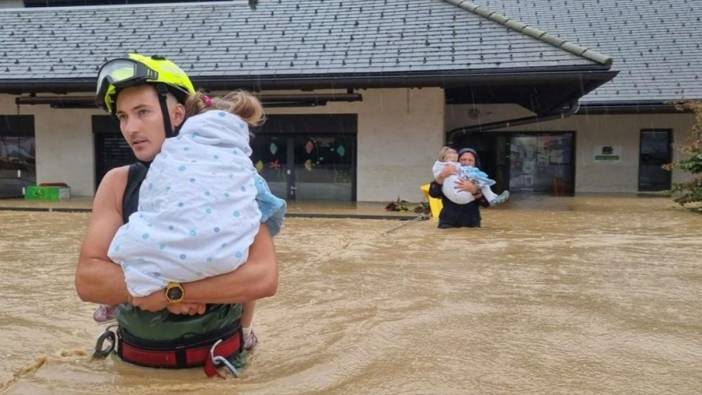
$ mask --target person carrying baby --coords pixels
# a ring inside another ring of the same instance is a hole
[[[488,175],[479,169],[479,163],[476,163],[477,154],[472,148],[467,148],[461,149],[459,153],[454,149],[445,145],[440,151],[438,160],[432,165],[432,172],[436,180],[442,172],[447,166],[456,170],[442,181],[442,192],[448,199],[457,204],[467,204],[475,199],[471,193],[456,188],[457,181],[462,180],[470,180],[478,186],[483,196],[489,203],[491,207],[504,203],[509,199],[509,191],[504,191],[499,195],[493,192],[491,188],[496,182],[488,177]]]

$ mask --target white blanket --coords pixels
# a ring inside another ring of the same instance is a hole
[[[261,213],[255,200],[257,192],[255,181],[256,171],[250,159],[249,132],[246,123],[236,116],[224,111],[208,111],[188,119],[177,137],[166,139],[160,152],[153,161],[139,191],[139,208],[118,231],[110,245],[108,257],[122,265],[130,294],[137,297],[145,296],[165,287],[168,282],[188,282],[233,271],[247,260],[249,248],[260,226]]]

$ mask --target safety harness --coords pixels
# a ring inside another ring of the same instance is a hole
[[[223,330],[211,333],[204,337],[188,339],[184,341],[144,341],[133,336],[124,328],[117,325],[111,325],[98,337],[93,358],[104,359],[114,351],[123,361],[144,367],[177,369],[198,367],[202,365],[207,377],[217,376],[223,378],[216,368],[223,366],[235,377],[239,377],[239,372],[229,360],[237,354],[243,351],[243,334],[238,320]]]
[[[238,319],[220,329],[210,331],[202,335],[193,335],[174,340],[163,341],[157,340],[146,340],[133,335],[124,327],[117,325],[108,326],[98,338],[95,347],[94,358],[102,359],[114,352],[123,360],[136,365],[155,368],[163,368],[176,369],[203,366],[205,372],[208,377],[218,376],[223,378],[216,368],[224,366],[234,377],[239,377],[239,372],[229,360],[243,351],[243,333]],[[148,164],[136,163],[129,166],[127,185],[123,197],[123,222],[127,223],[130,214],[137,211],[139,188],[148,170]]]

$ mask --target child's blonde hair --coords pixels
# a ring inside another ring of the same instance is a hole
[[[457,153],[458,152],[454,149],[448,146],[444,146],[440,149],[439,153],[438,160],[443,162],[444,161],[445,161],[447,154],[451,152]]]
[[[235,114],[251,126],[259,126],[264,120],[264,112],[263,107],[259,100],[251,94],[242,90],[230,92],[221,97],[209,97],[201,91],[189,96],[185,103],[186,115],[187,117],[205,112],[211,110],[220,110],[229,112]]]

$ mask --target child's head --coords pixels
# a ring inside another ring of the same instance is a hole
[[[443,147],[442,147],[439,153],[439,161],[446,162],[454,162],[458,160],[458,155],[456,150],[450,147],[446,146],[445,146]]]
[[[221,110],[229,112],[238,116],[251,126],[256,126],[262,123],[264,117],[264,113],[262,105],[256,97],[245,91],[240,90],[230,92],[221,97],[209,97],[200,91],[188,97],[185,105],[187,117],[205,112],[211,110]]]

